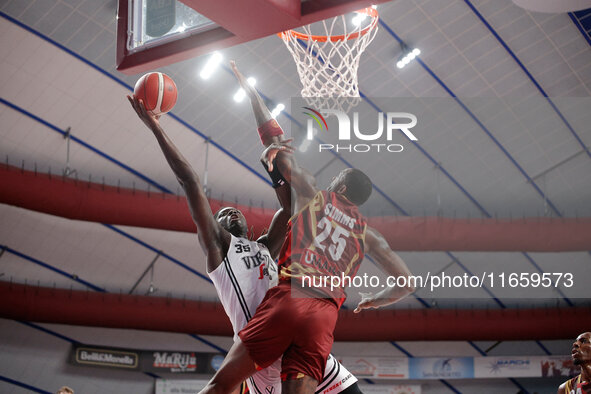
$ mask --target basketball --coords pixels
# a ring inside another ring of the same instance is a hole
[[[177,87],[173,80],[166,74],[158,72],[152,72],[144,75],[136,82],[134,89],[134,96],[142,100],[147,111],[154,115],[160,115],[169,112],[175,106],[177,99]]]

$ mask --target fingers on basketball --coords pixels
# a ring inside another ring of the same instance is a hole
[[[134,109],[135,109],[135,104],[134,99],[130,96],[128,95],[126,96],[128,100]]]

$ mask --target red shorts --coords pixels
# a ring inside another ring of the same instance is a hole
[[[327,358],[333,344],[333,333],[338,316],[338,308],[331,300],[319,298],[292,298],[290,282],[281,282],[278,286],[271,288],[257,309],[255,315],[239,333],[240,338],[246,347],[251,357],[258,367],[265,368],[283,355],[282,364],[282,378],[287,379],[299,378],[303,375],[311,376],[319,382],[322,381]]]

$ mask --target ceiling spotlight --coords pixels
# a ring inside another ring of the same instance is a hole
[[[234,101],[239,102],[243,101],[243,100],[246,96],[246,91],[245,93],[244,89],[240,88],[234,95],[233,97]],[[249,77],[248,79],[247,77],[247,81],[250,85],[254,87],[256,83],[256,79],[252,77]]]
[[[271,115],[274,118],[276,118],[285,108],[284,104],[280,103],[272,110]]]
[[[356,26],[360,26],[363,21],[367,18],[367,15],[363,13],[357,13],[352,19],[352,23]]]
[[[401,69],[408,64],[413,60],[419,55],[420,55],[421,51],[417,48],[410,49],[407,45],[403,44],[402,45],[402,52],[396,65],[399,69]]]
[[[217,68],[223,58],[223,56],[218,52],[214,52],[207,61],[200,73],[200,77],[205,80],[209,79],[213,73]]]

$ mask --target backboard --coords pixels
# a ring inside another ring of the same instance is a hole
[[[136,74],[174,63],[217,50],[260,38],[374,5],[386,2],[390,0],[200,0],[119,0],[118,10],[117,45],[117,69],[127,74]]]

